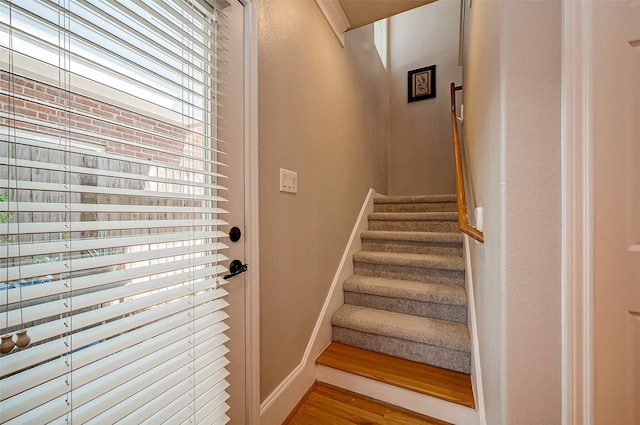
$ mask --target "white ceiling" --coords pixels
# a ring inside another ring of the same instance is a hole
[[[436,0],[338,0],[350,24],[349,29],[357,28],[371,23],[376,21],[434,1]]]

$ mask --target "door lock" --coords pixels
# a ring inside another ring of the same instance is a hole
[[[242,235],[241,229],[238,227],[234,227],[230,229],[229,234],[230,239],[232,242],[236,242],[239,241]]]

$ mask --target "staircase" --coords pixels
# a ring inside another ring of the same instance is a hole
[[[374,212],[368,216],[368,230],[361,235],[362,251],[353,256],[354,274],[343,285],[345,303],[332,315],[333,341],[400,358],[468,374],[471,362],[469,333],[467,325],[467,297],[465,289],[465,271],[462,253],[462,234],[458,231],[456,195],[435,195],[437,196],[383,197],[374,199]]]
[[[343,282],[344,304],[333,313],[331,320],[333,341],[316,360],[318,380],[455,424],[477,424],[478,420],[470,376],[471,362],[471,344],[467,321],[467,295],[465,289],[465,264],[463,258],[463,237],[458,229],[456,195],[432,196],[388,197],[374,197],[373,213],[368,215],[367,230],[361,233],[361,251],[353,255],[353,275]]]

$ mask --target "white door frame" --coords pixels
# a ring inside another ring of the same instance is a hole
[[[260,333],[259,318],[260,314],[259,303],[259,221],[258,150],[258,41],[257,0],[242,0],[245,7],[245,92],[245,181],[246,191],[245,196],[246,262],[249,266],[246,279],[246,405],[246,423],[251,425],[260,423]]]
[[[592,74],[594,35],[594,0],[577,1],[563,0],[562,133],[562,256],[562,368],[563,372],[562,381],[563,388],[562,413],[564,425],[582,424],[589,425],[593,424],[593,380],[594,374],[593,351],[593,166],[592,92]]]

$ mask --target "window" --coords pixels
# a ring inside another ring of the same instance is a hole
[[[388,27],[388,19],[386,18],[381,20],[374,22],[374,43],[380,59],[385,69],[387,68],[387,51],[388,43],[387,39]]]
[[[50,1],[0,0],[0,329],[4,353],[0,358],[0,423],[58,422],[83,423],[162,421],[227,423],[226,361],[224,266],[225,235],[217,229],[224,217],[224,177],[216,131],[221,57],[218,29],[224,27],[224,14],[206,3],[178,0],[149,0],[130,2],[63,0]],[[12,347],[24,329],[31,341],[27,347]]]

